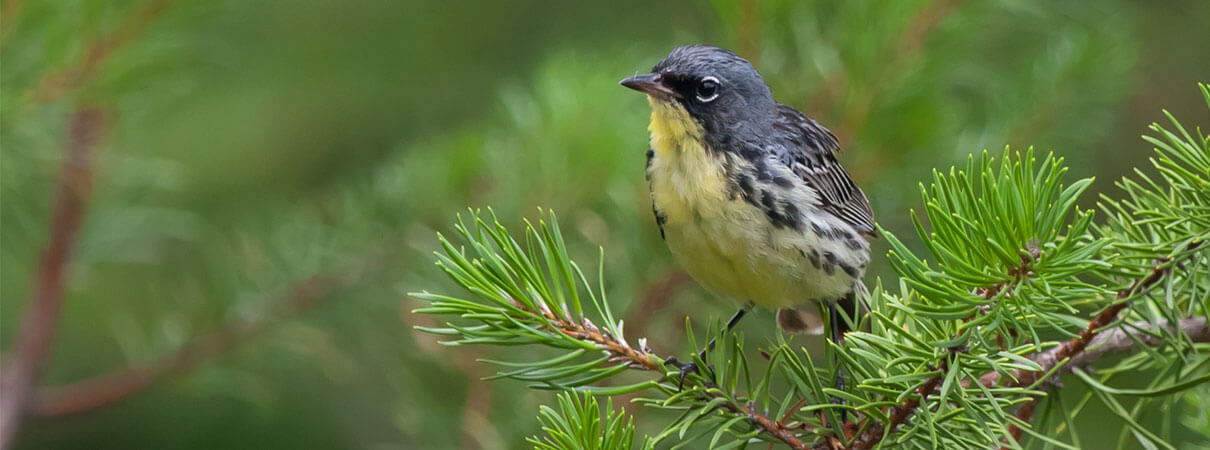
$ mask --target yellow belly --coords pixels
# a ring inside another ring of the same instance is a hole
[[[702,129],[678,106],[653,100],[651,131],[654,156],[648,170],[653,203],[665,220],[663,227],[666,241],[673,255],[692,277],[712,292],[768,308],[791,307],[813,300],[835,300],[851,288],[852,278],[838,270],[828,272],[807,263],[805,250],[829,246],[812,233],[775,227],[760,209],[733,195],[728,195],[729,187],[722,159],[730,157],[732,166],[739,167],[745,163],[728,155],[706,151]]]

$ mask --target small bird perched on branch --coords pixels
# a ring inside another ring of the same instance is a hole
[[[854,318],[865,289],[860,280],[870,260],[870,240],[874,235],[872,212],[866,197],[835,158],[840,145],[834,134],[803,113],[776,102],[760,74],[750,62],[727,50],[702,44],[677,47],[649,73],[626,78],[619,84],[647,94],[652,111],[650,124],[651,148],[647,153],[647,177],[657,224],[673,255],[692,277],[714,293],[746,303],[727,324],[732,327],[751,305],[776,309],[778,326],[790,332],[820,332],[819,305],[827,306],[832,340],[839,341],[847,327],[837,312],[841,308]]]

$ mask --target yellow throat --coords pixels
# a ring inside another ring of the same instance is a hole
[[[720,208],[727,203],[727,186],[721,156],[707,149],[704,130],[681,105],[649,97],[652,113],[649,128],[654,156],[649,172],[653,200],[672,224],[712,216],[721,212]]]

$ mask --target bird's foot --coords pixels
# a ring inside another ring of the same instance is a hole
[[[678,391],[683,390],[683,386],[686,378],[691,374],[704,374],[696,362],[692,361],[683,362],[674,357],[670,357],[665,360],[665,364],[679,369],[678,380]],[[705,372],[709,374],[710,380],[714,380],[714,367],[708,365]]]

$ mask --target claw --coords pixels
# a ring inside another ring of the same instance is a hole
[[[691,373],[700,373],[697,364],[693,362],[681,362],[675,357],[670,357],[665,360],[666,364],[679,368],[678,385],[678,392],[682,390],[685,378]]]
[[[694,373],[704,375],[697,363],[693,362],[681,362],[675,357],[670,357],[664,360],[666,365],[670,365],[679,369],[678,384],[678,391],[683,390],[683,384],[688,375]],[[711,364],[705,367],[712,383],[716,378],[715,366]]]
[[[665,359],[665,364],[677,367],[680,371],[678,379],[678,391],[682,391],[685,378],[691,373],[703,374],[697,364],[693,361],[687,362],[681,362],[675,357],[670,357]],[[729,331],[734,328],[739,321],[751,306],[750,302],[746,307],[740,309],[729,319],[725,329]],[[714,349],[716,345],[716,338],[712,337],[706,346],[698,354],[698,360],[707,361],[708,352]],[[713,365],[707,365],[706,368],[709,372],[711,383],[717,380],[715,369]]]

